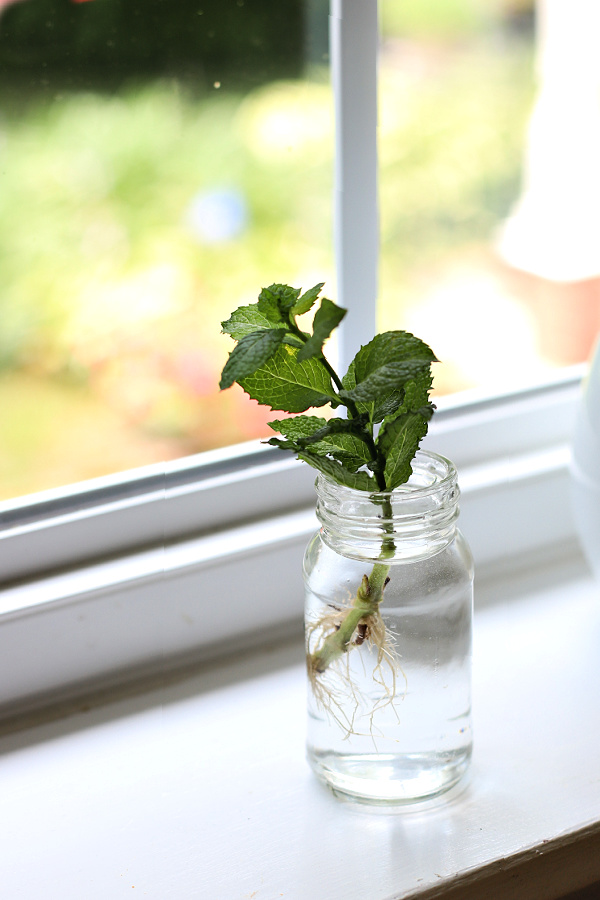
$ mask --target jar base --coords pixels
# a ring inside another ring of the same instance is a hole
[[[462,779],[468,769],[471,756],[471,746],[452,752],[401,754],[340,754],[329,752],[314,752],[309,745],[307,753],[308,761],[318,777],[335,791],[360,802],[384,805],[394,805],[411,804],[432,799],[450,790]]]

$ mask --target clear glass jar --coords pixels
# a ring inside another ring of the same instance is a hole
[[[436,796],[455,785],[468,768],[472,745],[471,720],[471,685],[473,565],[469,547],[457,528],[459,490],[454,464],[432,452],[418,451],[410,481],[389,493],[370,494],[340,486],[321,474],[317,478],[317,514],[322,526],[308,546],[304,560],[306,644],[308,676],[308,760],[319,777],[337,792],[375,803],[409,803]]]

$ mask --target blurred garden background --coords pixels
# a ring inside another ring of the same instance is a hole
[[[219,396],[217,378],[231,345],[218,325],[237,305],[255,300],[260,286],[279,280],[305,288],[325,279],[327,293],[335,299],[331,227],[333,124],[327,53],[328,0],[2,0],[0,11],[0,500],[265,435],[270,415],[235,388]],[[452,346],[436,347],[435,316],[443,339],[451,325],[489,317],[480,292],[498,293],[491,244],[519,191],[524,132],[533,97],[533,9],[527,0],[383,0],[380,122],[382,249],[380,327],[416,330],[447,363],[438,369],[438,393],[500,383],[506,372],[496,371],[490,347],[462,327]],[[517,337],[530,326],[527,313],[500,297],[497,318]]]

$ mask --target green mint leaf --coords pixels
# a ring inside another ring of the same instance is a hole
[[[334,433],[314,443],[307,444],[307,449],[319,455],[330,456],[339,461],[348,469],[354,472],[366,465],[373,462],[367,443],[357,435],[348,433]]]
[[[277,298],[277,300],[279,307],[282,312],[287,313],[294,307],[301,293],[301,288],[294,288],[288,285],[279,284],[271,285],[271,289]]]
[[[358,351],[343,380],[345,390],[341,395],[344,400],[354,402],[360,411],[368,414],[372,423],[375,424],[400,410],[404,401],[405,386],[408,381],[418,379],[430,372],[430,363],[436,361],[435,355],[425,343],[408,332],[400,331],[391,331],[378,335]]]
[[[302,348],[304,346],[303,342],[300,338],[293,334],[288,332],[285,337],[283,342],[292,347],[298,349]]]
[[[269,329],[273,327],[272,322],[262,313],[258,310],[258,304],[251,304],[249,305],[240,307],[233,312],[229,319],[221,323],[223,333],[229,334],[236,342],[246,335],[255,331]]]
[[[340,484],[354,489],[372,492],[376,492],[378,489],[375,479],[365,472],[353,472],[346,469],[342,463],[313,453],[308,450],[298,453],[298,458],[303,460],[313,467]]]
[[[419,360],[408,360],[400,362],[394,362],[383,365],[372,372],[352,389],[341,391],[340,395],[343,400],[349,400],[360,403],[370,403],[377,401],[388,400],[391,393],[401,391],[408,380],[412,380],[422,372],[424,367],[428,368],[430,363]]]
[[[298,457],[340,484],[374,494],[384,489],[393,490],[410,478],[413,459],[435,407],[429,400],[431,385],[431,363],[436,361],[434,354],[423,341],[404,331],[393,331],[378,335],[359,350],[342,382],[343,390],[336,394],[337,377],[323,359],[323,345],[347,312],[328,299],[322,297],[313,321],[312,334],[298,331],[293,318],[308,312],[319,298],[323,282],[304,292],[286,285],[274,284],[261,290],[257,303],[238,308],[221,326],[237,343],[223,370],[220,385],[223,390],[237,380],[250,396],[270,408],[296,413],[328,404],[335,409],[342,400],[351,408],[349,419],[299,415],[291,419],[273,420],[269,425],[282,436],[270,438],[269,444],[296,453]],[[380,423],[379,436],[373,441],[373,426]]]
[[[291,309],[291,314],[294,316],[299,316],[304,314],[310,310],[314,304],[325,282],[316,285],[301,295]]]
[[[303,442],[278,438],[271,438],[265,443],[283,450],[292,451],[299,455],[308,454],[311,458],[317,456],[325,458],[330,457],[338,462],[349,472],[354,473],[365,466],[365,463],[370,461],[369,454],[361,452],[359,439],[350,435],[340,435],[330,441],[318,442],[307,447]],[[362,444],[362,449],[366,445]],[[356,448],[361,455],[356,452]]]
[[[379,405],[380,412],[386,412],[382,420],[384,425],[400,413],[413,412],[425,410],[432,406],[429,402],[429,394],[432,384],[431,370],[427,369],[416,374],[413,379],[406,384],[404,392],[392,394]]]
[[[269,427],[282,434],[287,438],[296,441],[306,438],[309,438],[317,432],[327,426],[328,420],[322,417],[297,415],[293,418],[280,420],[274,420],[268,423]]]
[[[415,362],[420,361],[425,365],[437,360],[431,349],[420,339],[405,331],[389,331],[377,335],[366,345],[360,348],[353,361],[356,385],[360,383],[371,374],[383,366],[391,364],[399,364],[410,360]]]
[[[271,358],[251,375],[240,381],[241,386],[252,398],[274,410],[281,410],[293,413],[302,412],[312,407],[319,407],[336,400],[330,378],[323,365],[313,359],[297,362],[297,350],[282,343]]]
[[[260,313],[274,326],[287,325],[286,317],[282,315],[277,296],[272,289],[278,286],[274,285],[268,288],[263,288],[260,293],[258,298],[257,307]]]
[[[363,441],[367,438],[364,429],[367,420],[365,416],[352,419],[333,418],[329,419],[313,416],[297,416],[292,419],[274,420],[268,424],[272,428],[292,439],[303,442],[305,446],[319,442],[334,435],[343,434],[356,436]]]
[[[391,393],[380,396],[372,405],[372,414],[371,421],[375,424],[383,421],[388,417],[397,413],[402,408],[403,404],[404,395],[402,391],[392,391]]]
[[[409,382],[406,388],[403,404],[404,409],[408,412],[419,412],[428,422],[436,407],[429,401],[429,392],[432,386],[432,379],[430,371],[425,371],[417,375],[414,381]]]
[[[292,451],[296,453],[302,452],[302,448],[298,444],[293,441],[276,438],[269,438],[265,443],[272,446],[278,447],[279,449]]]
[[[400,390],[395,390],[391,392],[379,395],[372,401],[367,403],[363,403],[355,401],[355,404],[360,413],[364,413],[372,424],[377,424],[385,419],[385,417],[395,413],[401,408],[404,395],[404,391]],[[347,391],[341,392],[343,396],[348,396],[348,392],[355,387],[354,372],[352,362],[343,381]]]
[[[432,386],[432,378],[430,368],[419,373],[406,385],[403,403],[407,411],[415,411],[429,403],[429,392]]]
[[[331,333],[339,324],[346,314],[346,310],[338,306],[327,298],[323,298],[320,306],[314,317],[313,326],[313,334],[305,344],[298,354],[298,360],[302,360],[320,356],[322,352],[324,342],[328,339]]]
[[[294,450],[300,452],[306,449],[320,456],[330,456],[344,464],[347,469],[354,471],[372,462],[372,455],[366,442],[366,435],[363,428],[365,421],[334,418],[329,420],[313,416],[297,416],[291,419],[277,420],[268,423],[270,427],[284,435],[288,442],[282,442],[277,439],[272,439],[268,442],[285,449]]]
[[[417,412],[408,412],[400,415],[383,426],[377,440],[377,447],[383,454],[386,460],[384,475],[387,490],[393,490],[408,480],[412,471],[412,461],[421,441],[428,431],[428,416]]]
[[[279,284],[273,284],[266,288],[262,289],[259,296],[258,305],[261,311],[266,315],[273,316],[273,322],[278,314],[281,321],[289,322],[289,314],[299,297],[301,289],[294,288],[287,285]]]
[[[254,373],[273,356],[285,337],[286,333],[285,329],[262,329],[243,336],[230,354],[221,374],[220,386],[221,390],[228,389],[235,381],[240,382]]]

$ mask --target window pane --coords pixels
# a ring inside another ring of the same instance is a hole
[[[333,120],[327,61],[328,0],[207,0],[169,4],[157,0],[0,0],[0,149],[3,181],[0,196],[0,499],[266,435],[269,414],[236,387],[220,396],[216,382],[230,345],[218,325],[238,304],[253,301],[259,287],[277,279],[307,286],[323,279],[334,297],[331,222]],[[599,64],[594,44],[600,7],[594,0],[538,0],[537,35],[534,0],[380,0],[382,27],[379,116],[381,245],[379,329],[406,328],[427,339],[443,362],[436,374],[437,393],[476,389],[501,392],[545,377],[558,367],[585,360],[600,325],[600,183],[595,162],[600,155]]]
[[[325,278],[331,284],[332,105],[327,64],[327,4],[316,0],[229,0],[165,3],[160,0],[5,0],[0,3],[0,87],[2,186],[0,197],[0,414],[0,498],[6,498],[265,435],[271,416],[236,387],[220,396],[216,383],[232,342],[220,333],[220,323],[238,304],[255,301],[260,286],[279,280],[307,286]]]
[[[435,371],[438,394],[469,388],[499,392],[543,379],[557,367],[585,361],[600,327],[600,181],[600,64],[595,37],[600,27],[600,7],[595,0],[566,4],[558,0],[540,0],[536,10],[533,0],[382,0],[383,47],[380,74],[380,187],[382,219],[382,242],[380,328],[404,327],[426,338],[444,364]]]

